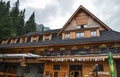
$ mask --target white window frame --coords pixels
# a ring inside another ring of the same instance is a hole
[[[66,33],[65,35],[65,39],[70,39],[70,33]]]
[[[37,40],[36,36],[35,38],[34,36],[32,39],[33,42],[36,42]]]
[[[84,32],[77,32],[76,34],[76,38],[84,38]]]
[[[50,35],[45,35],[45,40],[50,40]]]
[[[93,31],[91,31],[91,36],[93,37],[97,36],[97,34],[95,30]]]

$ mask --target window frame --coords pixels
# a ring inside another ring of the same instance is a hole
[[[53,70],[60,70],[60,65],[53,65]]]
[[[85,37],[85,33],[83,32],[76,32],[76,38],[84,38]]]
[[[26,38],[21,38],[21,43],[25,43],[26,42]]]
[[[91,33],[91,37],[96,37],[97,35],[97,34],[96,30],[94,30],[89,33]]]
[[[37,42],[37,37],[33,37],[32,40],[32,42]]]
[[[71,35],[70,37],[70,33],[65,33],[65,37],[63,38],[68,39],[70,39]]]
[[[98,71],[104,71],[104,66],[102,64],[98,64]],[[102,68],[101,69],[101,67],[102,67]]]
[[[44,38],[45,42],[46,40],[50,40],[50,34],[48,35],[43,35],[45,36]]]

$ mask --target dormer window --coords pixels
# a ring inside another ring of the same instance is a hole
[[[36,36],[32,36],[31,38],[31,42],[38,42],[39,36],[38,35]]]
[[[76,34],[76,38],[84,38],[84,32],[77,32]]]
[[[93,37],[97,36],[96,31],[91,31],[91,36]]]
[[[8,40],[2,40],[2,43],[0,44],[7,44],[8,42]]]
[[[35,42],[36,42],[37,39],[35,37],[32,39],[34,43]]]
[[[11,39],[10,44],[15,44],[17,41],[17,39]]]
[[[27,37],[21,37],[20,39],[20,43],[26,43],[27,41]]]
[[[52,38],[52,34],[46,34],[44,35],[43,36],[43,41],[47,40],[51,40]]]
[[[70,33],[66,33],[68,34],[65,34],[65,39],[70,39]]]
[[[23,38],[22,41],[22,43],[25,43],[25,38]]]
[[[45,38],[45,40],[49,40],[50,36],[51,35],[46,35]]]

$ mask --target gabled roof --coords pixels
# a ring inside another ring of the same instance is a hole
[[[57,35],[59,35],[68,25],[79,11],[82,10],[85,12],[95,20],[100,24],[106,29],[109,30],[113,30],[109,27],[99,19],[89,11],[84,7],[81,5],[79,7],[69,19],[58,33]]]

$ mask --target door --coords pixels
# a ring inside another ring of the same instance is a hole
[[[81,71],[70,71],[70,77],[81,77]]]
[[[70,65],[70,75],[68,76],[73,77],[82,77],[82,65]]]

